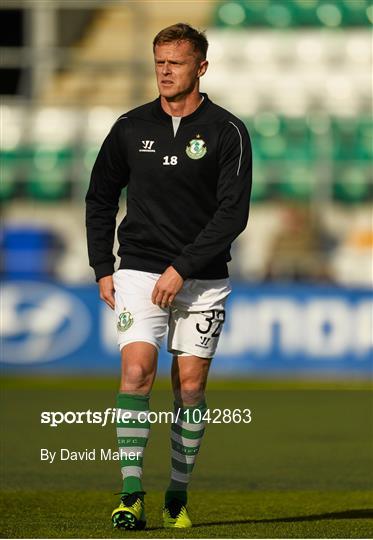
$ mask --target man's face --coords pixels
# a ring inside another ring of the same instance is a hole
[[[194,89],[197,84],[199,77],[205,73],[208,63],[206,60],[201,60],[198,52],[194,50],[193,45],[188,41],[182,41],[178,42],[172,42],[156,45],[154,53],[157,82],[160,95],[170,100],[175,100],[188,94]]]

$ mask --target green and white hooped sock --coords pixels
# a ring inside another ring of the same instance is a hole
[[[187,504],[187,489],[196,458],[198,454],[205,428],[205,422],[201,419],[206,411],[206,402],[204,401],[199,404],[194,406],[179,405],[175,402],[175,416],[179,408],[180,410],[177,422],[171,425],[171,480],[165,495],[165,505],[175,498],[180,499],[183,504]]]
[[[121,414],[126,413],[126,421],[121,421],[117,422],[117,436],[119,451],[122,454],[120,459],[123,482],[122,493],[131,493],[139,491],[143,491],[142,483],[143,461],[144,450],[148,441],[150,424],[146,414],[140,414],[140,421],[139,418],[139,413],[149,413],[149,395],[138,395],[123,393],[117,394],[117,408]],[[136,452],[136,459],[130,459],[123,453]]]

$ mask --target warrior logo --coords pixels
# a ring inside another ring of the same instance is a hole
[[[154,140],[143,140],[142,143],[143,148],[139,149],[139,152],[155,152],[155,149],[152,148],[154,143]]]

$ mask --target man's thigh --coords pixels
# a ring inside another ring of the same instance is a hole
[[[206,311],[197,312],[189,311],[184,311],[177,308],[171,308],[169,322],[168,347],[169,352],[180,357],[193,355],[202,358],[212,358],[215,354],[218,344],[221,332],[225,319],[225,309],[213,309]]]
[[[143,342],[152,344],[159,350],[163,339],[167,331],[167,325],[169,316],[169,312],[168,308],[164,309],[153,304],[151,300],[151,294],[159,275],[132,270],[123,269],[115,272],[113,276],[115,292],[115,311],[117,318],[117,331],[119,348],[122,350],[125,345],[136,342]]]

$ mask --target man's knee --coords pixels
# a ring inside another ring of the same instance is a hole
[[[211,359],[200,358],[192,355],[188,357],[182,356],[174,356],[172,368],[172,382],[176,401],[181,402],[187,405],[196,405],[204,399],[206,383]]]
[[[144,385],[152,375],[152,370],[147,366],[137,363],[130,362],[127,366],[124,367],[123,371],[123,375],[127,381],[133,384],[137,384],[140,386]]]
[[[156,367],[156,354],[152,349],[148,350],[146,348],[128,346],[122,350],[122,365],[121,388],[121,392],[134,392],[149,393],[154,379]]]
[[[199,403],[203,400],[204,396],[204,384],[198,380],[188,379],[181,382],[179,388],[177,388],[175,397],[183,403],[187,405],[195,405]]]

